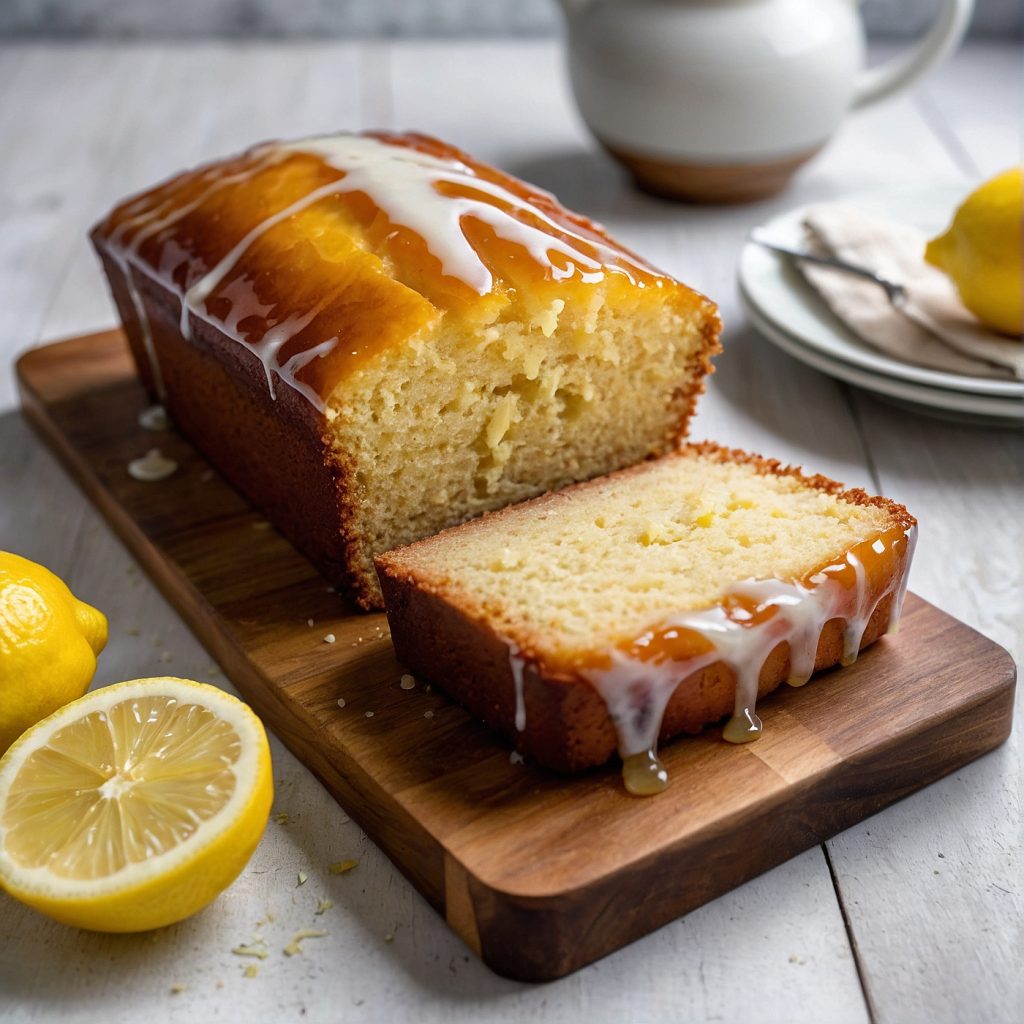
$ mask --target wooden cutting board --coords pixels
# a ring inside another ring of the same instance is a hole
[[[880,641],[848,669],[829,672],[802,689],[783,688],[759,705],[765,735],[750,746],[727,745],[716,728],[669,745],[662,755],[672,779],[667,793],[642,800],[626,795],[615,766],[571,779],[511,761],[509,749],[435,689],[402,689],[384,615],[357,613],[174,432],[155,434],[139,427],[138,414],[149,402],[136,380],[123,336],[114,330],[29,351],[17,364],[24,412],[266,723],[315,774],[473,950],[500,974],[529,981],[560,977],[665,924],[931,782],[1001,743],[1010,731],[1015,668],[1007,652],[973,630],[911,594],[899,636]],[[127,463],[156,445],[179,463],[178,472],[159,483],[139,483],[127,473]]]

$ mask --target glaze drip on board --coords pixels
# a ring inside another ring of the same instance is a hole
[[[892,595],[888,629],[894,632],[901,613],[918,528],[895,529],[848,552],[840,561],[817,570],[804,581],[745,580],[729,588],[720,604],[704,610],[670,616],[632,640],[607,652],[602,663],[577,667],[577,672],[602,696],[617,732],[626,789],[641,796],[658,791],[637,781],[656,763],[657,745],[667,705],[679,685],[719,661],[730,669],[736,681],[733,715],[723,728],[723,738],[736,744],[756,740],[763,729],[755,710],[761,671],[770,654],[781,643],[789,645],[789,685],[802,686],[813,674],[819,640],[825,624],[834,619],[843,620],[843,664],[851,664],[856,658],[870,619],[883,599]],[[872,552],[877,559],[893,556],[900,566],[886,580],[873,584],[864,553]]]
[[[499,249],[514,248],[548,281],[594,284],[609,274],[621,274],[638,287],[662,287],[669,279],[607,239],[599,228],[566,212],[552,196],[485,167],[431,139],[416,135],[340,134],[258,146],[234,162],[217,164],[181,177],[120,207],[107,234],[110,247],[121,267],[158,394],[165,394],[149,321],[134,272],[141,272],[177,292],[181,304],[178,328],[185,339],[192,335],[192,317],[209,322],[244,347],[263,365],[271,398],[277,398],[275,379],[294,389],[323,413],[327,396],[301,378],[312,361],[337,352],[338,332],[327,329],[317,338],[314,322],[333,295],[325,295],[319,304],[280,313],[259,298],[254,277],[246,266],[247,255],[268,231],[326,200],[362,196],[396,229],[419,238],[438,265],[439,273],[482,297],[497,286],[490,264]],[[322,171],[305,192],[241,231],[215,263],[198,267],[186,230],[190,215],[271,168],[297,157],[314,158]],[[487,239],[468,229],[472,224],[486,231]],[[290,344],[302,332],[299,351]],[[282,359],[282,350],[291,345],[290,355]],[[209,308],[216,297],[218,313]]]

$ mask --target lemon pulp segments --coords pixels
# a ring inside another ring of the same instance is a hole
[[[93,691],[27,730],[0,759],[0,887],[25,903],[64,923],[104,931],[142,931],[179,921],[205,907],[237,877],[253,853],[264,830],[273,798],[272,766],[266,734],[257,716],[240,700],[212,686],[169,676],[120,683]]]
[[[232,726],[206,708],[163,695],[123,699],[106,710],[96,710],[59,729],[45,744],[30,754],[11,783],[2,821],[7,855],[25,868],[46,868],[52,875],[69,879],[99,879],[170,850],[184,842],[226,805],[237,785],[233,769],[241,752],[241,740]]]

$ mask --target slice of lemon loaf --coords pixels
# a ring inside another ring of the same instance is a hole
[[[902,506],[752,455],[704,444],[692,446],[620,472],[506,509],[376,559],[397,655],[412,671],[435,682],[544,765],[569,772],[604,763],[618,750],[630,771],[627,785],[638,791],[662,786],[665,778],[656,757],[657,742],[731,715],[724,736],[740,743],[759,735],[756,700],[785,681],[801,686],[816,669],[851,660],[898,620],[917,524]]]
[[[349,587],[364,608],[380,605],[373,556],[484,512],[626,466],[667,449],[682,435],[718,343],[719,323],[714,304],[623,248],[592,222],[567,210],[552,196],[421,134],[334,135],[265,145],[183,174],[119,206],[93,231],[143,382],[211,461],[334,581]]]

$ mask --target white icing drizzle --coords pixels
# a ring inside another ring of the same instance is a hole
[[[167,478],[177,471],[178,465],[176,461],[164,455],[158,447],[149,450],[145,456],[132,460],[128,464],[128,472],[134,479],[145,482],[157,482]]]
[[[915,554],[919,527],[915,524],[910,527],[905,536],[906,551],[904,571],[891,606],[887,628],[887,633],[894,633],[898,630],[909,581],[909,569]]]
[[[211,185],[192,200],[179,206],[175,204],[172,197],[168,202],[170,209],[164,216],[153,219],[154,211],[146,210],[124,220],[111,235],[111,244],[120,245],[132,227],[139,226],[139,229],[123,247],[128,253],[137,254],[143,242],[183,219],[201,206],[216,193],[228,187],[246,182],[272,165],[284,159],[284,154],[273,149],[262,153],[262,159],[242,171],[229,175],[222,175],[217,164],[198,175],[200,181],[212,181]]]
[[[896,591],[890,621],[898,621],[917,532],[913,527],[904,535],[905,553],[901,572],[895,573],[885,589],[872,602],[865,568],[851,551],[842,562],[816,573],[806,585],[775,580],[745,580],[731,587],[723,604],[700,611],[669,617],[658,624],[657,635],[671,641],[679,630],[692,631],[705,639],[710,647],[706,652],[683,659],[660,658],[640,659],[617,647],[609,652],[610,667],[576,669],[600,694],[617,729],[620,756],[624,759],[656,750],[666,706],[680,682],[719,660],[729,667],[737,680],[733,714],[724,736],[734,742],[746,742],[760,734],[760,722],[755,712],[760,673],[767,658],[779,643],[790,644],[790,685],[802,686],[813,673],[820,633],[830,619],[844,618],[843,647],[844,664],[855,660],[873,611],[886,596]],[[855,576],[852,613],[850,590],[830,573],[850,565]],[[656,637],[651,630],[635,641],[634,647],[648,647]],[[730,604],[729,597],[744,599],[754,607],[754,612]]]
[[[167,431],[171,425],[165,407],[157,403],[144,409],[138,414],[138,423],[144,429],[155,432]]]
[[[283,365],[274,368],[275,372],[291,387],[305,397],[315,407],[322,413],[325,407],[323,401],[316,392],[297,377],[298,372],[315,359],[327,355],[338,343],[338,337],[333,337],[309,349],[298,352],[291,356]],[[264,363],[265,369],[268,364]]]
[[[181,206],[174,206],[165,216],[152,219],[154,212],[146,206],[150,197],[145,195],[129,205],[126,211],[134,214],[122,222],[109,237],[111,249],[121,270],[138,322],[143,346],[153,378],[155,391],[161,402],[166,400],[166,388],[153,341],[151,324],[141,295],[132,275],[132,264],[145,266],[137,258],[142,243],[183,218],[203,204],[216,192],[226,187],[246,181],[283,156],[273,152],[265,159],[243,172],[218,178],[219,167],[210,168],[200,176],[201,180],[215,179],[213,184],[192,201]],[[131,228],[142,225],[126,245],[123,240]]]
[[[153,379],[154,390],[161,404],[166,404],[167,394],[160,365],[155,349],[150,321],[141,295],[133,277],[132,270],[127,261],[122,255],[118,260],[136,317],[144,349]]]
[[[210,322],[248,349],[263,365],[271,397],[276,399],[275,375],[324,412],[323,399],[295,376],[313,359],[326,355],[337,345],[337,338],[326,339],[279,365],[276,357],[289,340],[308,325],[324,305],[304,314],[297,314],[267,329],[257,342],[242,337],[237,325],[247,317],[267,315],[271,309],[258,303],[249,281],[231,283],[219,293],[230,302],[230,313],[223,322],[209,315],[205,301],[218,289],[255,242],[270,229],[329,196],[358,192],[367,195],[391,222],[417,233],[440,263],[443,273],[461,281],[482,296],[493,288],[493,275],[465,234],[463,220],[470,217],[489,226],[502,239],[521,246],[557,281],[579,274],[584,282],[598,281],[608,272],[633,277],[620,251],[553,218],[533,202],[481,176],[467,163],[370,136],[340,134],[265,145],[251,152],[257,160],[243,172],[222,176],[217,165],[201,173],[198,180],[210,183],[197,197],[176,208],[173,195],[150,209],[144,196],[125,209],[131,215],[110,235],[111,246],[123,268],[158,394],[163,401],[165,392],[148,319],[128,266],[129,262],[169,286],[163,265],[156,271],[138,257],[142,244],[187,216],[223,188],[248,180],[271,164],[299,153],[315,155],[344,176],[316,189],[256,225],[213,267],[181,294],[180,332],[189,339],[191,315]],[[471,191],[470,195],[447,195],[439,186],[456,186]],[[634,259],[634,266],[653,273],[648,265]],[[564,257],[564,267],[553,263],[554,253]]]
[[[855,574],[855,589],[856,601],[854,611],[846,621],[842,638],[843,647],[840,662],[844,667],[855,663],[859,652],[860,642],[871,611],[867,607],[866,571],[860,559],[852,552],[847,555],[847,562],[853,567]]]
[[[189,288],[183,297],[180,320],[180,329],[183,337],[190,338],[189,312],[200,314],[205,301],[253,244],[270,229],[326,197],[337,194],[341,191],[339,182],[332,182],[316,189],[274,214],[266,218],[249,231],[216,265]]]
[[[596,251],[616,255],[598,239],[587,237],[556,221],[529,200],[481,176],[469,165],[451,157],[438,157],[407,146],[397,146],[370,136],[344,134],[304,139],[279,146],[282,151],[312,153],[346,175],[336,186],[338,192],[364,192],[391,222],[406,227],[423,238],[429,251],[441,262],[443,273],[461,281],[483,296],[493,288],[493,276],[462,230],[463,217],[471,217],[489,225],[499,237],[525,248],[536,263],[547,268],[557,281],[571,276],[578,268],[584,281],[599,281],[606,269],[626,273],[621,267],[607,267],[572,241]],[[445,194],[438,189],[439,184],[460,185],[491,198],[491,202],[475,197]],[[553,251],[567,257],[569,267],[556,267],[550,258]],[[541,227],[521,220],[510,211],[524,212]]]
[[[526,724],[526,715],[524,685],[524,672],[526,665],[525,659],[522,658],[520,649],[515,643],[508,641],[510,667],[513,679],[515,702],[514,724],[517,731],[521,732],[525,730]]]

